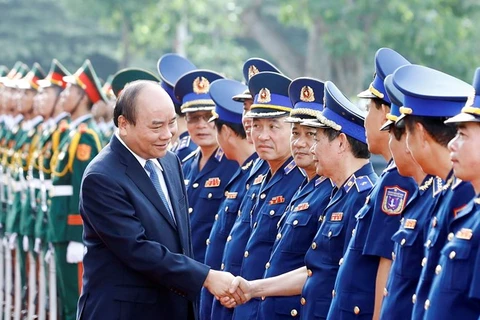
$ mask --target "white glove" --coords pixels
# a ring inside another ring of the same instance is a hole
[[[85,246],[81,243],[72,241],[68,243],[67,250],[67,254],[66,259],[68,263],[79,263],[83,261],[84,247]]]
[[[47,264],[49,264],[51,259],[52,259],[52,251],[49,249],[48,249],[45,255],[44,260]]]
[[[22,240],[23,250],[24,252],[28,252],[29,248],[29,241],[28,236],[24,235]]]
[[[39,253],[41,248],[41,240],[40,238],[36,238],[35,241],[34,247],[34,251],[35,253]]]
[[[14,233],[9,236],[9,246],[10,250],[13,250],[15,248],[15,244],[17,236],[17,235],[18,234]]]
[[[5,237],[2,239],[2,243],[5,248],[8,248],[8,241],[7,237]]]

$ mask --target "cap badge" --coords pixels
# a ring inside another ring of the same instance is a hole
[[[209,88],[210,84],[209,82],[206,78],[202,77],[196,77],[193,83],[193,92],[197,94],[204,94],[209,92]]]
[[[258,103],[269,103],[271,100],[271,94],[268,88],[262,88],[259,93],[258,96]]]
[[[468,107],[473,105],[475,98],[475,93],[476,95],[475,89],[472,94],[469,95],[465,105],[466,106]]]
[[[249,79],[260,72],[259,71],[254,65],[251,65],[248,70],[248,79]]]
[[[311,102],[315,101],[315,98],[313,89],[309,86],[303,86],[301,90],[301,94],[300,99],[301,100],[305,102]]]

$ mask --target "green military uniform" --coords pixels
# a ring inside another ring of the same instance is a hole
[[[53,245],[56,264],[58,286],[60,293],[61,304],[63,308],[63,319],[67,320],[76,318],[76,306],[81,286],[81,279],[83,271],[83,263],[67,263],[67,251],[69,244],[82,243],[83,224],[79,211],[79,198],[81,182],[84,171],[91,160],[98,154],[102,147],[97,127],[90,114],[72,120],[69,128],[52,157],[50,165],[52,172],[52,187],[49,193],[51,203],[48,209],[48,223],[47,238]],[[92,103],[105,99],[95,73],[88,60],[73,76],[65,77],[65,81],[78,85],[84,90]]]

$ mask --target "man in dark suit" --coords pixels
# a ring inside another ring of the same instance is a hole
[[[196,319],[196,302],[200,289],[204,286],[217,297],[227,294],[229,285],[234,278],[231,274],[213,270],[192,258],[191,233],[181,166],[177,157],[167,149],[176,129],[176,117],[172,101],[166,92],[154,82],[141,80],[128,84],[119,96],[114,113],[114,120],[118,130],[110,142],[92,162],[84,174],[80,199],[80,210],[84,225],[83,240],[86,246],[82,294],[79,300],[77,319]]]

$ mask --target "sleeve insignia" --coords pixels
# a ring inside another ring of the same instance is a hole
[[[408,195],[408,191],[402,189],[396,186],[394,187],[385,187],[385,190],[382,203],[382,211],[388,215],[396,215],[401,214],[405,206]]]

